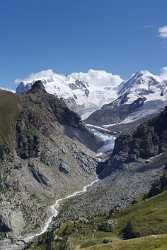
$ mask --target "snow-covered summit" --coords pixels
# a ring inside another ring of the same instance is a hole
[[[163,107],[167,105],[167,69],[164,69],[160,75],[155,75],[148,71],[141,71],[134,74],[126,81],[122,82],[117,89],[117,98],[109,103],[105,105],[100,109],[90,115],[86,121],[91,124],[102,125],[109,125],[115,123],[126,122],[133,122],[137,120],[160,111]]]
[[[136,100],[136,99],[141,97],[145,97],[147,101],[151,101],[160,99],[162,100],[166,100],[167,98],[167,83],[164,78],[162,80],[161,76],[155,75],[150,72],[145,70],[146,71],[140,71],[130,77],[130,79],[125,82],[122,83],[119,88],[118,95],[119,97],[126,95],[126,103],[131,103]]]

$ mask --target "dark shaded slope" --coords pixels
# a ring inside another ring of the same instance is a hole
[[[120,122],[125,119],[128,115],[136,111],[141,107],[144,105],[145,98],[138,98],[137,100],[130,104],[126,104],[123,102],[127,101],[126,98],[126,94],[125,97],[123,99],[119,100],[119,98],[115,101],[109,104],[104,105],[102,108],[96,111],[87,118],[85,122],[89,124],[91,124],[101,126],[107,124],[119,123]]]

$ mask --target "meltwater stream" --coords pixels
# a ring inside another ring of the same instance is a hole
[[[86,192],[87,192],[88,188],[89,188],[99,181],[96,179],[89,184],[83,187],[83,189],[79,191],[77,191],[63,198],[56,200],[55,204],[49,207],[49,211],[47,211],[51,214],[41,229],[42,230],[37,233],[31,234],[23,238],[18,239],[15,244],[10,243],[7,241],[2,242],[2,243],[0,246],[0,250],[22,250],[25,246],[26,244],[30,242],[37,237],[45,233],[48,229],[51,223],[53,218],[57,217],[59,208],[61,203],[66,200],[80,195]]]

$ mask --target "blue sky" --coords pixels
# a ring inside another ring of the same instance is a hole
[[[154,73],[158,73],[162,67],[167,65],[167,38],[161,30],[161,38],[158,31],[160,27],[167,25],[167,0],[62,0],[3,0],[0,4],[0,86],[11,87],[16,78],[21,78],[28,75],[33,72],[51,68],[60,73],[68,73],[81,71],[85,72],[90,68],[103,69],[118,75],[125,79],[133,72],[143,69],[148,69]]]

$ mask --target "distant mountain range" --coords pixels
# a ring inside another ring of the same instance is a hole
[[[125,120],[125,122],[137,119],[146,115],[153,113],[165,106],[167,102],[167,77],[160,75],[155,75],[147,71],[141,71],[134,74],[125,82],[120,76],[111,74],[105,71],[91,70],[86,73],[73,73],[65,76],[65,75],[56,74],[51,70],[42,71],[38,73],[30,75],[29,77],[23,80],[16,80],[20,82],[16,90],[17,95],[28,91],[36,80],[41,80],[43,83],[47,92],[55,95],[61,98],[63,98],[69,108],[81,115],[84,120],[88,118],[87,122],[92,124],[107,125]]]
[[[102,108],[98,110],[91,114],[87,120],[87,123],[98,125],[105,125],[109,126],[115,123],[129,123],[145,117],[149,115],[153,114],[162,109],[167,103],[167,79],[163,79],[159,76],[154,75],[147,71],[140,71],[132,76],[128,81],[125,81],[119,85],[116,99],[108,104],[102,106]]]
[[[41,80],[46,89],[47,93],[53,94],[59,97],[64,99],[67,105],[74,111],[75,111],[84,117],[86,117],[94,111],[101,107],[103,105],[113,100],[117,97],[117,89],[119,85],[123,80],[117,75],[114,75],[105,71],[99,71],[90,69],[87,73],[74,73],[67,75],[63,75],[57,74],[50,70],[42,71],[38,73],[30,75],[29,77],[23,80],[17,80],[17,82],[22,82],[18,86],[16,90],[17,94],[21,94],[25,92],[30,89],[33,84],[36,80]]]

